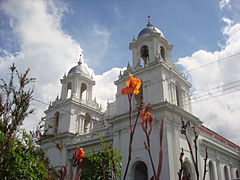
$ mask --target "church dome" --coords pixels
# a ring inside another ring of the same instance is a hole
[[[88,67],[83,66],[81,61],[79,61],[77,66],[72,67],[68,73],[68,75],[77,73],[81,75],[82,76],[89,78],[90,78],[90,74],[87,68]]]
[[[139,32],[141,33],[139,33],[137,38],[138,38],[142,37],[151,33],[155,33],[159,34],[163,39],[164,37],[164,36],[162,32],[157,28],[153,26],[150,22],[150,20],[147,25],[148,26]]]

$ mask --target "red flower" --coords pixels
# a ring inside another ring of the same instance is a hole
[[[122,95],[131,94],[139,94],[140,91],[139,90],[140,86],[141,88],[142,81],[139,79],[135,78],[134,79],[132,74],[129,74],[129,80],[126,82],[126,86],[128,87],[123,88],[121,92]]]

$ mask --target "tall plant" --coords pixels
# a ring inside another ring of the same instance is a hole
[[[45,157],[43,151],[34,145],[33,141],[31,136],[24,131],[19,132],[19,128],[22,124],[24,120],[29,114],[33,113],[33,109],[30,109],[30,105],[32,98],[33,89],[27,89],[27,86],[35,80],[34,78],[28,78],[29,69],[24,73],[22,74],[18,72],[13,64],[10,68],[10,78],[8,82],[2,79],[0,83],[0,179],[46,179],[50,170],[48,163],[48,161]]]
[[[142,81],[139,79],[135,78],[134,79],[132,74],[129,75],[129,79],[126,83],[126,87],[122,89],[122,95],[127,95],[129,104],[129,118],[130,134],[129,139],[128,154],[128,158],[125,171],[124,173],[123,180],[125,180],[128,170],[132,156],[132,147],[134,135],[136,127],[140,113],[141,108],[142,110],[142,104],[143,106],[142,100],[143,98],[141,94],[141,100],[138,106],[138,109],[136,118],[133,125],[132,118],[132,99],[134,94],[136,95],[140,93],[140,90],[139,90],[142,84]]]
[[[147,151],[149,155],[150,160],[154,175],[151,178],[151,180],[160,180],[161,170],[162,170],[163,156],[163,138],[165,123],[166,119],[164,118],[161,122],[159,136],[160,141],[159,154],[158,168],[156,173],[156,168],[155,168],[152,156],[151,149],[151,134],[153,126],[154,120],[154,118],[151,112],[150,112],[152,109],[152,107],[149,103],[144,109],[140,111],[140,116],[142,119],[141,125],[146,137],[147,141],[148,142],[144,141],[145,148]]]
[[[196,180],[200,180],[200,173],[198,164],[198,152],[199,154],[198,139],[199,135],[197,134],[196,129],[195,127],[191,127],[190,122],[189,121],[185,122],[181,117],[182,126],[180,131],[182,135],[183,134],[187,142],[189,151],[191,156],[192,161],[194,166],[194,171],[196,176]],[[184,170],[185,166],[183,159],[184,155],[183,147],[181,150],[180,157],[180,164],[181,166],[178,173],[179,180],[190,180],[190,174],[184,174]],[[207,149],[206,147],[205,152],[204,167],[203,172],[203,176],[202,180],[205,180],[206,175],[207,171],[207,164],[208,154]],[[189,128],[193,128],[192,129],[194,133],[194,138],[193,140],[194,148],[192,148],[192,143],[188,135],[188,130]]]
[[[157,173],[154,166],[153,159],[151,152],[151,148],[150,137],[151,135],[154,118],[150,111],[153,109],[149,103],[144,109],[143,106],[144,105],[143,98],[143,94],[141,86],[142,86],[142,81],[139,79],[135,78],[134,79],[132,74],[129,74],[129,79],[126,83],[126,87],[122,89],[122,95],[127,95],[129,104],[129,123],[130,131],[129,140],[128,153],[128,157],[126,167],[123,178],[123,180],[125,180],[128,171],[132,156],[132,149],[135,131],[137,124],[139,116],[143,119],[141,125],[144,132],[146,136],[147,141],[148,142],[144,141],[145,148],[147,151],[149,155],[150,160],[154,175],[153,175],[151,179],[154,180],[160,180],[163,158],[163,134],[165,123],[165,119],[161,122],[160,133],[159,132],[160,144],[159,159]],[[135,121],[133,123],[132,116],[132,101],[133,95],[137,95],[139,100],[137,109],[137,113]]]

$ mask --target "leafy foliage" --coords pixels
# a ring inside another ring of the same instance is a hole
[[[4,150],[4,147],[6,143],[6,138],[2,131],[0,131],[0,142],[1,146],[0,148],[1,154],[0,175],[0,179],[46,179],[48,176],[48,161],[45,157],[43,151],[33,145],[31,138],[26,132],[23,132],[23,134],[21,140],[16,140],[18,139],[12,138],[8,143],[9,148],[8,152]]]
[[[122,156],[119,150],[120,149],[114,148],[113,149],[112,144],[108,143],[105,142],[102,137],[99,137],[101,141],[102,149],[103,150],[95,152],[97,151],[92,150],[92,153],[87,153],[85,158],[83,164],[81,164],[82,171],[81,180],[90,180],[94,179],[99,180],[97,179],[105,180],[112,179],[116,180],[121,178],[121,168],[122,166],[120,162],[122,158]]]

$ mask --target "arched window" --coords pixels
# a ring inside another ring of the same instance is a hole
[[[224,166],[224,175],[225,179],[223,180],[229,180],[229,177],[228,170],[227,166]]]
[[[239,172],[240,171],[236,170],[236,178],[239,178]]]
[[[86,133],[90,132],[91,124],[91,117],[89,113],[87,113],[85,114],[84,125],[84,133]]]
[[[215,180],[214,167],[213,163],[211,162],[213,161],[209,161],[209,179],[211,180]]]
[[[145,163],[141,161],[140,161],[138,162],[137,162],[134,168],[134,180],[148,180],[148,171],[147,167]]]
[[[67,99],[70,98],[71,98],[72,94],[72,83],[70,81],[67,86]]]
[[[85,83],[82,83],[81,86],[80,99],[84,101],[86,101],[87,97],[87,87]]]
[[[165,51],[163,47],[160,47],[161,56],[164,61],[165,61]]]
[[[149,63],[149,50],[147,46],[145,45],[141,47],[141,53],[140,51],[141,56],[142,60],[143,58],[144,64],[145,65]]]
[[[59,125],[59,121],[60,113],[58,112],[56,112],[55,115],[54,129],[54,133],[57,134],[58,132]]]
[[[180,95],[178,86],[177,84],[175,88],[176,90],[176,101],[175,99],[177,106],[180,106]]]

